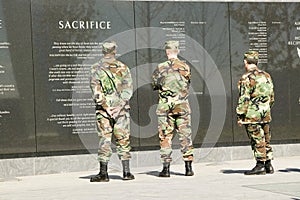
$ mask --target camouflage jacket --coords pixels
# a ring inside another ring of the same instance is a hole
[[[129,101],[133,93],[132,79],[129,68],[121,62],[115,59],[111,59],[103,58],[101,61],[95,64],[91,68],[91,72],[90,85],[92,92],[92,96],[97,106],[101,106],[105,110],[109,107],[120,107],[118,106],[129,108]]]
[[[188,101],[189,90],[191,74],[190,72],[190,68],[187,64],[183,62],[178,59],[171,59],[165,62],[160,63],[154,72],[152,77],[153,81],[152,85],[154,90],[159,90],[159,103],[157,109],[157,114],[182,114],[187,112],[189,113],[191,112]]]
[[[254,68],[246,73],[242,76],[238,83],[239,93],[239,97],[237,106],[236,110],[238,118],[238,120],[242,120],[244,124],[251,123],[267,123],[271,121],[271,108],[274,103],[274,93],[272,80],[269,74],[257,68]]]

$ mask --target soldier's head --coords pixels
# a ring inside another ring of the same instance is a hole
[[[107,41],[103,43],[102,48],[102,53],[105,55],[110,54],[114,54],[112,55],[116,54],[116,46],[117,48],[116,42],[112,41]]]
[[[259,57],[259,53],[256,51],[249,51],[245,53],[244,54],[244,62],[247,62],[244,64],[253,64],[257,65]]]
[[[176,57],[179,52],[179,41],[169,40],[171,41],[166,41],[165,44],[165,48],[167,56],[171,55],[175,56],[176,54]]]

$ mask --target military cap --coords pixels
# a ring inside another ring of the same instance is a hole
[[[116,46],[117,48],[116,42],[112,41],[107,41],[103,43],[102,47],[103,51],[109,53],[115,50]]]
[[[249,51],[244,54],[244,59],[253,59],[258,60],[259,58],[259,53],[256,51]]]
[[[175,41],[171,40],[172,41],[166,41],[165,44],[165,49],[167,49],[178,50],[179,46],[179,41]]]

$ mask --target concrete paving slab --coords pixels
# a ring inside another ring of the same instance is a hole
[[[275,193],[284,194],[292,196],[299,197],[300,200],[300,182],[288,182],[286,183],[279,183],[269,184],[251,185],[250,185],[246,187],[252,188],[257,190],[261,190],[268,191]]]
[[[171,178],[161,178],[157,176],[161,170],[161,166],[156,166],[137,168],[131,170],[134,174],[136,179],[132,181],[125,181],[121,180],[122,172],[119,170],[111,168],[109,170],[110,182],[104,183],[93,183],[89,182],[90,177],[96,174],[98,171],[88,171],[57,174],[18,177],[0,182],[0,200],[83,200],[108,199],[152,200],[168,199],[177,200],[196,199],[229,200],[255,200],[259,199],[270,200],[300,200],[299,190],[300,176],[300,156],[293,157],[277,158],[273,163],[275,169],[275,173],[271,175],[245,176],[243,172],[250,169],[255,165],[255,160],[244,160],[220,162],[216,162],[196,163],[192,165],[195,172],[195,176],[191,177],[184,176],[184,163],[171,166]]]

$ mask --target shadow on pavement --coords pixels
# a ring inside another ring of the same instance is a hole
[[[138,173],[140,174],[145,174],[150,176],[154,176],[158,177],[160,171],[150,171],[146,172]],[[173,175],[180,176],[184,176],[184,174],[182,173],[176,172],[172,172],[171,170],[170,174]]]
[[[122,177],[117,175],[109,175],[109,179],[117,179],[115,180],[119,179],[122,180]],[[96,175],[87,175],[89,176],[84,176],[78,178],[80,179],[89,179],[95,176]]]
[[[245,170],[236,170],[227,169],[219,171],[224,174],[242,174],[247,171]],[[300,172],[300,169],[298,168],[288,168],[284,169],[278,170],[278,172],[290,173],[291,172]]]
[[[224,174],[243,174],[248,170],[238,170],[227,169],[219,171]]]
[[[283,172],[287,173],[292,172],[300,172],[300,169],[298,168],[285,168],[287,169],[278,170],[279,172]]]
[[[89,179],[93,177],[94,176],[96,175],[89,175],[87,176],[78,177],[81,179]]]

